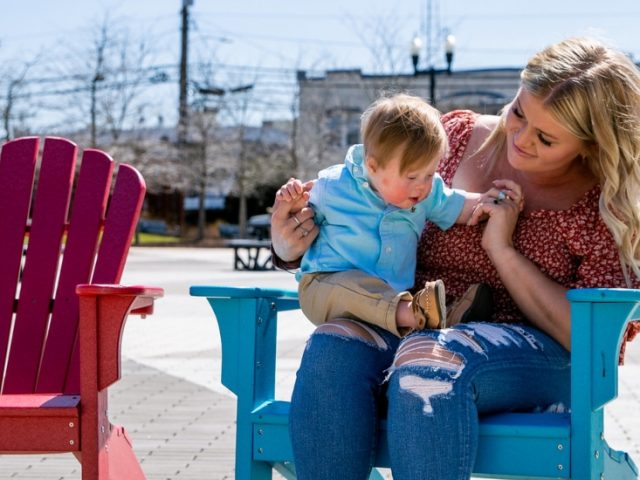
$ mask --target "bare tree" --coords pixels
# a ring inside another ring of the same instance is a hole
[[[11,66],[6,66],[5,73],[0,76],[6,83],[4,102],[2,106],[2,123],[4,131],[4,139],[7,140],[15,136],[15,127],[16,121],[27,116],[26,109],[19,110],[18,101],[21,100],[23,104],[27,104],[29,94],[25,90],[28,73],[39,61],[39,56],[33,59],[22,63],[17,67]]]
[[[231,126],[234,127],[231,146],[235,152],[236,163],[235,168],[235,181],[234,189],[239,199],[238,225],[241,237],[246,237],[247,233],[247,198],[250,192],[250,185],[252,176],[249,167],[250,163],[255,160],[249,155],[245,136],[254,83],[239,87],[234,87],[233,91],[228,100],[224,102],[225,112],[226,116],[231,120]]]
[[[301,160],[298,166],[297,174],[303,179],[315,178],[319,169],[323,168],[336,161],[331,152],[336,149],[332,145],[330,139],[331,132],[326,108],[335,101],[329,89],[321,88],[319,90],[299,77],[300,87],[299,100],[299,111],[296,142],[297,154]]]
[[[105,123],[113,141],[117,143],[120,139],[121,134],[126,127],[126,123],[131,120],[136,121],[136,116],[143,116],[148,101],[141,98],[143,89],[148,85],[149,71],[143,67],[150,63],[152,53],[146,40],[142,37],[138,42],[130,41],[131,33],[125,30],[116,41],[116,50],[112,65],[104,73],[111,79],[109,84],[110,88],[106,88],[100,98],[101,109],[104,115]]]
[[[92,74],[90,84],[90,131],[91,135],[89,144],[93,147],[97,146],[96,132],[97,106],[97,93],[98,83],[105,81],[104,73],[105,51],[109,42],[108,33],[106,24],[103,24],[96,39],[94,41],[94,52],[95,56]]]
[[[218,109],[203,105],[196,109],[192,109],[190,116],[191,120],[190,125],[192,133],[192,140],[188,142],[193,182],[198,198],[197,240],[204,240],[206,230],[206,196],[209,183],[217,179],[216,177],[226,176],[227,171],[216,164],[216,157],[219,161],[219,144],[215,134],[218,126],[217,117]]]
[[[143,97],[143,88],[149,84],[152,50],[148,47],[149,39],[144,37],[143,33],[134,37],[128,29],[120,26],[107,16],[101,22],[97,23],[87,49],[74,45],[68,47],[68,51],[58,68],[65,77],[69,78],[70,87],[68,93],[72,100],[66,99],[67,125],[88,131],[91,145],[96,146],[106,134],[111,144],[120,142],[123,131],[137,124],[137,119],[142,113],[147,102]]]
[[[403,31],[402,21],[392,11],[389,14],[373,18],[362,24],[352,17],[347,18],[353,30],[370,53],[375,73],[398,74],[409,65],[409,55],[407,51],[408,39],[400,38]]]

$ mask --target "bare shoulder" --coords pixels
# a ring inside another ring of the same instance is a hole
[[[463,161],[467,158],[473,157],[491,133],[497,126],[499,121],[499,117],[494,115],[479,115],[477,118],[470,135]]]
[[[479,115],[474,126],[473,131],[471,135],[471,139],[473,142],[474,137],[479,139],[480,142],[484,141],[488,136],[497,126],[499,122],[500,117],[496,115]]]
[[[452,182],[452,186],[475,192],[486,191],[491,185],[488,181],[483,162],[479,161],[478,155],[481,147],[499,123],[499,117],[492,115],[478,115],[467,144],[466,148]]]

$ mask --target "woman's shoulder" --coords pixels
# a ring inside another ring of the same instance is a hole
[[[474,126],[474,132],[478,133],[483,132],[485,137],[496,128],[501,118],[497,115],[487,115],[483,114],[477,116]]]
[[[474,151],[481,144],[497,123],[498,118],[490,115],[482,115],[469,110],[455,110],[442,115],[442,123],[448,137],[449,145],[449,152],[440,166],[440,174],[449,186],[462,159],[468,150]]]
[[[466,146],[468,143],[480,145],[496,127],[499,121],[499,117],[494,115],[487,115],[481,114],[468,110],[455,110],[442,115],[442,122],[448,137],[451,150],[459,150],[461,146]]]

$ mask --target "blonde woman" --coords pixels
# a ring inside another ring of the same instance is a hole
[[[470,479],[478,442],[478,415],[509,410],[543,409],[553,404],[569,406],[570,307],[565,295],[568,289],[584,287],[640,287],[640,75],[635,65],[623,54],[592,39],[570,39],[551,46],[534,56],[522,72],[521,89],[499,117],[478,115],[468,111],[451,112],[442,119],[451,146],[448,155],[440,164],[440,174],[449,187],[484,192],[496,178],[510,179],[521,185],[525,208],[521,213],[512,200],[481,203],[474,214],[490,217],[484,227],[456,225],[444,232],[427,223],[418,246],[416,286],[436,277],[445,281],[449,302],[462,295],[472,283],[489,283],[494,293],[494,315],[485,322],[466,324],[442,331],[422,330],[400,340],[375,326],[365,329],[338,319],[318,327],[305,350],[292,399],[291,430],[298,479],[333,479],[332,466],[339,463],[349,479],[367,479],[379,418],[387,417],[389,448],[394,479]],[[317,231],[311,228],[309,208],[297,210],[276,202],[271,226],[275,252],[285,261],[293,261],[307,248]],[[640,329],[634,322],[627,331],[626,340],[631,340]],[[312,233],[304,237],[296,230],[299,222]],[[336,323],[343,333],[336,335]]]

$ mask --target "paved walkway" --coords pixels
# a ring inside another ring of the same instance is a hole
[[[157,303],[156,313],[144,320],[133,316],[127,324],[123,344],[123,379],[110,390],[110,416],[113,422],[123,424],[131,435],[135,450],[149,480],[214,480],[233,479],[234,425],[235,398],[220,384],[220,339],[212,312],[204,299],[189,297],[187,288],[194,284],[219,284],[245,286],[275,286],[295,289],[293,275],[283,272],[237,272],[232,269],[233,254],[231,249],[133,248],[122,283],[162,286],[167,295]],[[621,371],[620,396],[607,410],[607,438],[613,446],[629,451],[636,460],[640,460],[640,415],[635,413],[640,402],[640,340],[629,349],[627,364]],[[71,454],[47,456],[0,456],[0,479],[22,479],[57,480],[80,479],[79,465]],[[304,342],[312,330],[311,324],[295,312],[288,312],[282,316],[279,329],[277,395],[280,399],[288,397]]]

